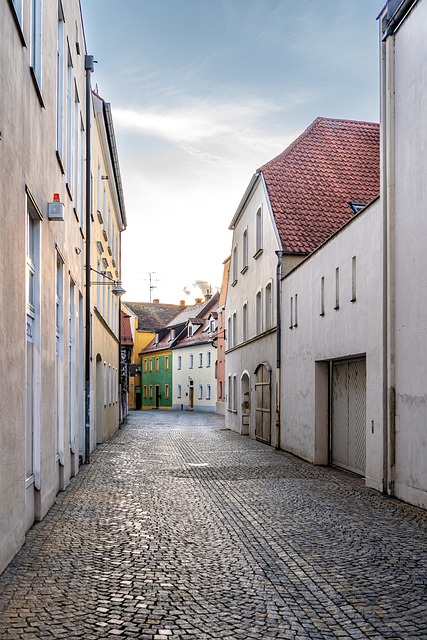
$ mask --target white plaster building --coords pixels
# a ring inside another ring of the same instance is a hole
[[[373,123],[317,118],[298,139],[282,153],[256,172],[229,226],[233,231],[230,272],[226,298],[226,378],[227,396],[225,421],[226,427],[279,447],[279,414],[278,391],[280,359],[276,329],[280,276],[287,273],[339,228],[354,216],[354,212],[379,195],[379,126]]]
[[[173,356],[173,369],[172,373],[173,389],[172,408],[176,409],[215,412],[216,406],[216,378],[215,373],[216,349],[213,342],[217,334],[217,316],[216,312],[220,295],[216,293],[209,299],[204,302],[187,309],[177,316],[170,325],[170,346]]]
[[[87,145],[86,140],[86,48],[79,1],[6,0],[2,3],[0,25],[0,243],[0,270],[2,277],[0,332],[2,355],[0,366],[3,383],[0,391],[1,425],[0,462],[0,572],[8,564],[25,540],[25,534],[35,520],[41,520],[53,504],[58,491],[63,490],[78,470],[85,453],[85,307],[86,293],[85,270]],[[92,370],[90,445],[95,446],[95,390]],[[92,346],[102,339],[100,330],[92,329]],[[97,127],[92,126],[93,144],[97,145]],[[115,367],[112,352],[108,361]]]
[[[381,69],[381,196],[282,280],[282,386],[281,447],[317,464],[334,464],[364,476],[367,485],[421,507],[427,508],[427,304],[425,300],[427,261],[425,249],[427,196],[424,163],[427,135],[424,121],[427,110],[427,46],[425,36],[427,17],[427,0],[389,0],[380,16]]]
[[[378,198],[285,277],[282,282],[282,348],[281,387],[282,391],[281,432],[281,448],[317,464],[333,464],[366,477],[366,485],[383,491],[383,446],[384,438],[383,383],[384,350],[383,337],[383,300],[381,295],[383,279],[382,230],[381,206]]]
[[[388,269],[384,290],[387,313],[385,331],[387,350],[386,376],[388,427],[386,457],[386,475],[389,492],[404,500],[427,508],[427,297],[427,259],[425,239],[427,235],[427,184],[425,167],[427,143],[426,115],[427,111],[427,0],[394,0],[389,2],[380,17],[381,57],[381,90],[382,154],[382,188],[381,193],[386,241],[384,254]]]

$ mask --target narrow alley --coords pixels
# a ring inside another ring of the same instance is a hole
[[[84,639],[119,638],[146,640],[173,638],[247,640],[348,638],[378,640],[427,639],[427,513],[365,488],[361,479],[330,468],[315,467],[282,452],[224,429],[221,416],[183,412],[132,412],[127,423],[110,441],[98,447],[89,466],[83,468],[44,520],[31,529],[26,544],[0,578],[0,640]]]

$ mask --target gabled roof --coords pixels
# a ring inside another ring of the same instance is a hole
[[[175,317],[182,311],[184,307],[180,305],[140,302],[126,302],[123,304],[138,317],[138,330],[140,331],[155,332],[164,327]]]
[[[214,307],[215,311],[218,305],[219,294],[215,293],[211,298],[195,305],[191,306],[181,307],[182,310],[181,313],[168,323],[168,326],[172,328],[172,327],[187,323],[191,319],[194,321],[195,318],[204,317],[205,313],[209,311]]]
[[[215,293],[210,299],[196,305],[189,307],[181,308],[182,312],[177,316],[166,326],[159,336],[158,342],[156,342],[156,337],[139,353],[146,354],[157,351],[173,348],[179,346],[187,346],[201,344],[209,342],[212,338],[206,329],[208,328],[208,319],[212,309],[218,309],[219,293]],[[189,322],[198,328],[194,332],[194,336],[188,336],[188,326]],[[172,339],[172,330],[175,329],[175,334]]]
[[[249,186],[251,190],[260,178],[264,179],[273,215],[284,252],[294,254],[306,254],[311,252],[344,224],[354,216],[349,202],[368,204],[380,194],[380,132],[378,124],[372,123],[319,117],[282,153],[258,169]],[[248,192],[240,205],[240,211],[247,200]],[[238,221],[239,209],[233,220]]]
[[[349,203],[354,202],[370,203],[380,193],[380,133],[379,124],[346,120],[317,118],[298,139],[293,142],[283,153],[261,167],[258,171],[264,179],[283,250],[287,253],[310,253],[339,228],[354,216]]]

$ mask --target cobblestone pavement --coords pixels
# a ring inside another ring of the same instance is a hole
[[[193,639],[259,640],[282,639],[329,639],[334,638],[406,640],[427,638],[427,513],[366,489],[361,480],[333,469],[315,467],[269,447],[223,429],[223,418],[191,412],[136,412],[110,442],[99,447],[88,466],[83,468],[42,523],[37,524],[30,532],[25,546],[0,578],[0,640],[125,638],[142,640]]]

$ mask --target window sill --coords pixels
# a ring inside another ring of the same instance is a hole
[[[263,249],[261,248],[259,249],[258,249],[256,253],[253,256],[254,259],[258,259],[263,252]]]
[[[233,287],[237,284],[237,279],[235,279],[231,284],[232,288]]]
[[[242,275],[248,271],[248,267],[246,264],[240,272]]]

